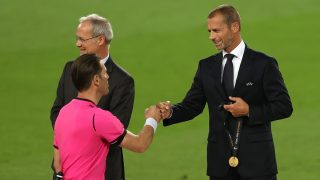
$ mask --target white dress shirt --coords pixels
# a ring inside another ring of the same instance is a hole
[[[240,43],[234,50],[233,50],[229,53],[223,50],[222,52],[223,58],[222,64],[221,81],[222,83],[223,78],[223,74],[225,63],[226,65],[227,57],[226,59],[225,54],[233,54],[234,56],[234,58],[232,59],[234,74],[233,85],[235,86],[239,70],[242,60],[245,48],[245,44],[242,39]]]

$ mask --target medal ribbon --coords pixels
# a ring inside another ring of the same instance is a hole
[[[238,152],[240,139],[240,136],[242,124],[242,119],[240,118],[236,118],[237,124],[236,132],[234,141],[228,129],[226,127],[225,129],[227,134],[229,138],[230,145],[232,150],[232,156],[236,157]]]

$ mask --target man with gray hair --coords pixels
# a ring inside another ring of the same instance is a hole
[[[112,60],[109,51],[110,43],[113,37],[113,33],[111,24],[107,19],[96,14],[92,14],[80,18],[76,33],[76,45],[80,51],[80,55],[85,54],[95,54],[100,59],[100,63],[104,64],[107,69],[109,77],[109,94],[102,97],[98,104],[98,107],[111,112],[121,121],[125,128],[128,127],[132,111],[134,99],[134,80],[127,72]],[[68,61],[65,66],[58,85],[56,98],[52,107],[50,117],[52,123],[52,127],[54,127],[55,122],[61,108],[77,96],[77,91],[71,79],[71,66],[74,61]],[[105,178],[109,180],[120,180],[125,179],[124,172],[124,168],[122,150],[119,146],[111,146],[109,152],[107,159],[107,169],[105,173]]]

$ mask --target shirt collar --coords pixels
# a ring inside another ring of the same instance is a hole
[[[88,99],[76,97],[75,99],[82,101],[91,103],[95,105],[96,107],[96,104],[92,101]]]
[[[101,65],[102,64],[106,64],[106,63],[109,58],[109,52],[108,55],[104,58],[100,60]]]
[[[243,40],[241,40],[240,44],[234,49],[229,53],[227,53],[227,52],[223,50],[222,53],[223,57],[227,54],[232,54],[236,56],[237,58],[242,59],[245,49],[245,44]]]

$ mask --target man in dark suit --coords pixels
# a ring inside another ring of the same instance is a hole
[[[85,17],[80,18],[80,22],[77,29],[76,36],[76,45],[79,49],[81,55],[93,53],[100,58],[100,62],[106,66],[109,77],[109,94],[102,97],[98,105],[102,109],[111,111],[123,124],[126,128],[128,127],[132,111],[134,99],[134,79],[123,69],[112,60],[109,51],[110,43],[113,37],[113,31],[110,22],[106,19],[95,14],[92,14]],[[71,61],[66,63],[57,88],[57,95],[51,110],[50,118],[53,126],[61,108],[77,96],[77,91],[71,80],[71,66],[73,62]],[[122,150],[119,146],[111,146],[107,159],[107,168],[105,176],[107,180],[121,180],[125,179],[124,172],[124,166]]]
[[[277,169],[274,146],[271,130],[271,122],[277,120],[289,117],[293,111],[291,101],[287,90],[275,59],[264,54],[250,49],[243,41],[240,34],[240,17],[236,9],[229,5],[221,5],[211,11],[208,17],[208,30],[210,34],[209,38],[220,52],[214,55],[200,61],[192,86],[181,103],[173,105],[168,101],[159,103],[158,106],[162,110],[164,121],[164,126],[166,126],[190,120],[194,118],[202,112],[206,103],[208,103],[209,113],[209,129],[207,149],[207,174],[211,180],[272,180],[276,179]]]

